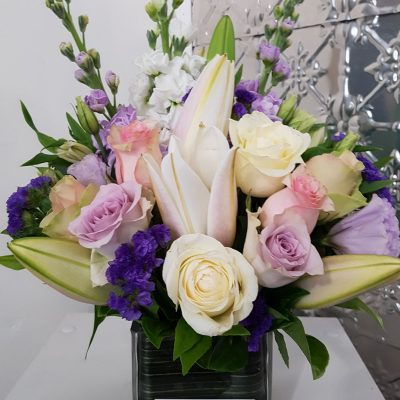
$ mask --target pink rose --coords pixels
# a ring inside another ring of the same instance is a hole
[[[266,287],[273,288],[283,286],[293,282],[305,274],[314,275],[321,275],[324,271],[322,260],[317,250],[312,244],[305,221],[300,215],[298,215],[295,208],[289,208],[284,211],[283,214],[275,215],[272,222],[258,234],[258,228],[261,224],[256,214],[248,213],[248,229],[243,253],[246,258],[252,265],[255,270],[260,285]]]
[[[101,186],[99,192],[91,203],[87,206],[82,208],[79,217],[69,224],[69,231],[77,237],[81,246],[92,249],[96,249],[102,254],[107,257],[113,257],[116,249],[121,243],[125,243],[129,241],[134,233],[147,228],[149,224],[151,215],[151,211],[153,204],[142,195],[142,186],[133,182],[128,182],[120,185],[112,184]]]
[[[287,176],[283,181],[287,187],[275,193],[268,198],[264,204],[260,215],[260,219],[263,227],[266,227],[270,220],[271,222],[276,214],[282,214],[287,208],[296,207],[297,213],[302,216],[306,223],[308,228],[308,232],[311,233],[317,222],[320,210],[327,211],[334,211],[334,205],[331,199],[328,197],[326,188],[310,173],[304,165],[300,165],[292,174]]]
[[[113,126],[107,139],[109,144],[116,155],[116,161],[115,166],[117,181],[119,183],[127,182],[131,181],[139,183],[147,187],[151,187],[150,179],[144,162],[141,156],[144,154],[151,154],[158,163],[161,163],[162,156],[159,145],[159,135],[160,129],[155,122],[147,120],[142,121],[136,120],[126,126]]]

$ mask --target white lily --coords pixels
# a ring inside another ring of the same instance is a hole
[[[209,62],[200,75],[180,112],[173,129],[174,134],[182,141],[181,153],[184,158],[201,178],[210,190],[215,172],[218,168],[221,160],[230,149],[226,138],[228,133],[229,121],[233,104],[234,84],[234,64],[224,56],[217,55]]]
[[[234,240],[236,231],[237,197],[234,166],[236,151],[235,147],[228,151],[219,165],[209,190],[203,181],[182,157],[176,138],[172,137],[168,155],[164,157],[160,168],[153,158],[147,154],[143,156],[146,161],[154,192],[161,215],[165,224],[170,227],[174,238],[187,234],[198,233],[206,234],[218,240],[225,246],[231,246]]]
[[[327,257],[323,259],[325,274],[318,276],[308,276],[296,282],[296,286],[307,290],[310,294],[303,296],[296,305],[296,308],[303,309],[310,309],[326,307],[341,303],[362,293],[398,280],[400,279],[400,259],[391,257],[372,255],[341,255]]]

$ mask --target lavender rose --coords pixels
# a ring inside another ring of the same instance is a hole
[[[80,161],[70,166],[67,171],[70,175],[74,176],[79,182],[85,186],[92,184],[99,186],[105,185],[107,183],[106,176],[106,169],[107,167],[96,154],[89,154]]]
[[[104,256],[112,258],[116,249],[120,244],[128,242],[137,231],[146,229],[149,225],[153,203],[143,196],[141,186],[132,182],[128,182],[120,185],[112,184],[101,186],[98,193],[90,205],[83,207],[79,217],[69,224],[69,231],[77,237],[81,246],[92,249],[95,249]]]
[[[104,113],[105,109],[105,107],[109,104],[109,100],[106,94],[103,90],[97,89],[96,90],[92,90],[89,95],[85,96],[85,102],[93,112]]]
[[[275,216],[272,222],[258,234],[257,229],[261,224],[256,214],[248,213],[248,229],[243,253],[246,258],[252,265],[255,270],[260,285],[266,287],[273,288],[282,286],[293,282],[305,274],[314,275],[320,275],[324,272],[322,260],[318,252],[311,242],[306,223],[302,217],[298,214],[296,208],[289,208],[281,214]]]
[[[395,210],[388,201],[374,194],[369,204],[360,210],[348,216],[335,225],[330,231],[328,241],[337,254],[372,254],[399,257],[400,251],[399,226]]]

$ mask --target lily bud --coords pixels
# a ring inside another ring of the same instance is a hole
[[[84,71],[88,73],[92,73],[94,69],[94,63],[93,59],[88,53],[84,52],[80,52],[76,57],[75,60],[76,64]]]
[[[325,274],[317,276],[308,276],[296,282],[296,286],[306,290],[310,293],[301,298],[295,308],[304,309],[311,309],[327,307],[339,304],[354,297],[378,287],[383,286],[400,279],[400,260],[397,258],[384,256],[370,255],[341,255],[327,257],[323,259]]]
[[[158,11],[156,7],[153,3],[154,2],[150,2],[145,5],[145,10],[149,17],[155,22],[159,21],[158,20],[158,16],[157,18]]]
[[[88,53],[92,59],[95,67],[96,69],[100,69],[101,67],[101,61],[99,52],[95,49],[90,49],[88,52]]]
[[[60,158],[72,163],[80,162],[86,155],[93,153],[90,149],[84,145],[73,141],[67,141],[61,145],[57,150],[57,156]]]
[[[78,17],[78,21],[80,30],[83,34],[86,30],[87,26],[89,22],[89,17],[86,15],[82,15]]]
[[[77,97],[76,100],[77,104],[76,105],[76,110],[78,119],[82,127],[88,132],[95,135],[99,132],[100,127],[97,119],[94,113],[84,102],[81,97]]]
[[[75,62],[75,56],[72,44],[70,42],[66,43],[67,42],[62,42],[59,47],[60,49],[61,54],[62,54],[70,60],[70,61]]]
[[[45,0],[45,3],[46,7],[51,8],[51,6],[54,2],[54,0]]]

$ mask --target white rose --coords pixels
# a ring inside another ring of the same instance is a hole
[[[208,236],[200,234],[192,234],[182,236],[174,242],[166,257],[163,269],[163,276],[169,296],[177,307],[180,306],[183,317],[186,321],[197,333],[208,336],[218,336],[229,330],[250,314],[258,292],[258,283],[253,269],[241,253],[229,248],[225,248],[220,242]]]
[[[238,185],[244,193],[259,197],[267,197],[280,189],[284,186],[282,182],[283,178],[294,170],[296,164],[303,162],[301,155],[309,146],[311,139],[309,134],[300,132],[285,125],[280,122],[272,122],[264,113],[254,112],[243,117],[238,121],[231,120],[229,132],[233,145],[239,148],[236,159],[236,177]]]

